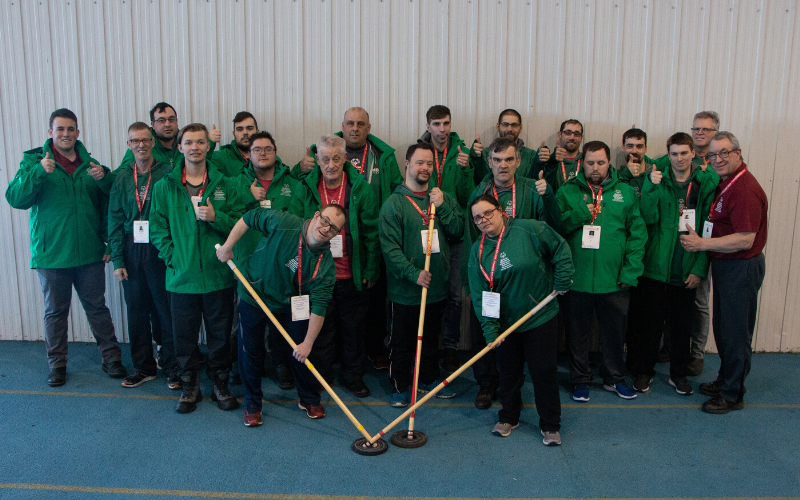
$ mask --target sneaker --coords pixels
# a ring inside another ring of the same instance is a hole
[[[603,387],[606,390],[610,392],[614,392],[620,397],[624,399],[633,399],[637,397],[637,393],[629,387],[628,387],[625,381],[621,381],[614,384],[604,384]]]
[[[373,368],[376,370],[388,370],[390,366],[389,358],[385,355],[378,355],[371,359]]]
[[[47,380],[49,387],[55,387],[62,386],[65,384],[66,374],[66,367],[58,367],[50,369]]]
[[[541,433],[543,437],[543,444],[546,446],[556,446],[561,445],[561,436],[559,431],[546,431],[542,430]]]
[[[122,387],[130,388],[137,387],[141,385],[146,382],[151,381],[156,379],[156,375],[146,375],[139,372],[136,373],[125,378],[122,383],[121,382]]]
[[[261,410],[251,413],[245,410],[244,417],[244,425],[248,427],[253,427],[262,425],[262,414]]]
[[[643,393],[650,391],[650,384],[654,379],[645,375],[637,375],[633,384],[633,388],[636,392]]]
[[[127,376],[127,371],[123,365],[120,360],[102,364],[102,370],[106,373],[112,378],[123,378]]]
[[[702,374],[704,369],[704,358],[695,358],[688,364],[686,369],[688,376],[698,376]]]
[[[188,374],[184,374],[182,377],[182,393],[178,401],[176,408],[176,412],[181,413],[189,413],[195,411],[198,403],[202,400],[202,396],[196,375]]]
[[[371,394],[369,389],[361,377],[357,377],[349,386],[349,390],[355,397],[359,398],[363,398],[367,397]]]
[[[228,385],[228,372],[218,372],[212,382],[212,390],[211,397],[212,401],[216,401],[219,409],[226,411],[237,409],[239,406],[239,402],[230,391]]]
[[[508,423],[503,423],[499,422],[493,427],[492,433],[498,436],[505,437],[510,436],[511,431],[519,426],[519,423],[513,425]]]
[[[720,396],[717,396],[707,401],[702,405],[701,409],[705,412],[712,414],[726,414],[732,411],[744,409],[743,401],[733,402],[726,400]]]
[[[681,395],[689,395],[693,394],[692,388],[688,381],[685,377],[684,377],[673,380],[671,377],[669,380],[669,384],[674,387],[677,393]]]
[[[418,394],[419,393],[425,394],[434,390],[439,384],[435,381],[429,384],[425,384],[419,383],[417,387]],[[436,393],[436,397],[442,399],[450,399],[455,397],[457,394],[446,386]]]
[[[496,393],[496,389],[493,387],[481,387],[476,396],[475,401],[475,406],[477,409],[484,410],[490,408],[495,397]]]
[[[311,404],[300,401],[298,404],[298,407],[306,412],[308,417],[312,419],[320,419],[325,417],[325,410],[321,404]]]
[[[590,398],[589,397],[589,388],[588,384],[576,384],[574,387],[572,399],[576,401],[581,402],[588,402]]]
[[[281,364],[277,366],[277,371],[278,385],[281,390],[290,390],[295,388],[295,384],[291,370],[288,364]]]
[[[181,379],[176,370],[167,376],[167,385],[169,389],[174,390],[182,390],[182,384]]]
[[[442,370],[449,372],[455,372],[461,366],[459,358],[457,349],[449,348],[444,348],[444,355],[442,363]]]
[[[399,408],[408,406],[410,399],[410,387],[404,391],[400,392],[394,392],[391,397],[391,406]]]

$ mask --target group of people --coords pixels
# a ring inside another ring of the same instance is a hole
[[[262,378],[269,353],[282,389],[296,388],[300,407],[311,418],[324,418],[320,385],[303,363],[307,357],[330,384],[336,379],[357,398],[371,395],[363,379],[368,363],[389,370],[392,407],[405,407],[411,402],[422,288],[427,294],[417,390],[425,394],[440,384],[440,343],[444,371],[458,370],[463,290],[471,299],[469,332],[473,353],[491,343],[495,348],[472,366],[479,389],[474,406],[487,410],[498,397],[502,406],[493,433],[506,437],[520,422],[525,363],[532,378],[540,429],[546,445],[560,445],[561,410],[557,380],[558,332],[565,331],[574,401],[589,401],[593,373],[589,361],[590,332],[596,318],[602,353],[599,369],[604,389],[628,400],[650,389],[660,352],[669,350],[670,383],[681,396],[694,393],[688,377],[703,373],[703,353],[709,328],[709,280],[713,285],[713,328],[722,363],[716,381],[700,384],[706,412],[719,414],[742,408],[759,290],[765,274],[763,250],[767,234],[767,199],[744,162],[736,136],[720,130],[717,113],[703,111],[694,116],[691,135],[678,131],[667,140],[667,155],[654,160],[647,156],[647,133],[634,127],[622,135],[623,164],[613,168],[610,147],[601,141],[584,142],[584,125],[573,119],[562,122],[552,151],[543,140],[538,151],[524,146],[522,115],[511,108],[499,113],[496,138],[485,148],[479,137],[469,146],[451,128],[451,111],[440,104],[427,110],[427,130],[406,152],[402,174],[393,148],[372,134],[368,113],[360,107],[346,110],[340,132],[322,136],[292,168],[281,161],[274,136],[260,129],[253,114],[240,111],[233,119],[233,142],[219,147],[221,131],[196,123],[179,128],[176,110],[163,101],[150,110],[150,125],[139,121],[128,127],[127,152],[120,167],[112,171],[95,160],[79,140],[78,117],[67,108],[52,112],[46,144],[27,152],[5,195],[12,208],[30,209],[31,267],[37,270],[45,300],[45,335],[51,387],[66,384],[68,314],[73,286],[82,303],[102,357],[102,369],[131,388],[155,379],[160,366],[169,388],[182,391],[175,410],[188,414],[203,399],[198,375],[204,362],[213,400],[223,411],[239,408],[229,384],[243,384],[245,426],[262,424]],[[124,289],[133,372],[126,371],[105,300],[104,264],[109,261]],[[295,344],[291,350],[260,306],[225,263],[232,259]],[[503,340],[498,336],[553,292],[559,295]],[[198,344],[201,327],[205,329],[208,352],[202,354]],[[447,386],[436,397],[451,398],[456,394]]]

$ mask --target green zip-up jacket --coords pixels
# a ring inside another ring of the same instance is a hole
[[[137,186],[134,185],[133,169],[135,168],[135,162],[117,169],[109,199],[108,220],[109,245],[111,249],[111,260],[115,269],[125,267],[124,258],[125,236],[133,233],[133,221],[138,220],[149,220],[152,196],[154,185],[171,171],[170,165],[157,162],[155,159],[148,175],[139,175],[139,195],[143,202],[141,215],[138,207],[136,195]],[[145,197],[144,192],[148,177],[150,177],[150,185]]]
[[[645,171],[638,176],[633,176],[626,163],[620,166],[617,171],[619,180],[624,183],[633,187],[639,197],[641,198],[642,188],[644,184],[644,179],[654,168],[662,170],[656,163],[656,162],[645,155],[644,159],[645,167]]]
[[[197,220],[191,198],[182,183],[184,160],[180,160],[172,172],[154,185],[150,215],[150,239],[159,252],[159,257],[167,264],[166,287],[169,292],[203,294],[235,286],[234,276],[226,264],[218,261],[214,244],[223,244],[231,230],[245,210],[234,181],[223,176],[211,162],[207,162],[208,182],[201,199],[201,205],[206,205],[209,199],[215,211],[216,219],[213,223]]]
[[[229,144],[221,146],[219,151],[212,152],[211,159],[219,171],[225,176],[235,178],[242,174],[249,162],[249,158],[244,158],[241,154],[234,140]]]
[[[551,153],[550,159],[546,162],[539,161],[539,154],[538,149],[534,155],[534,170],[538,176],[538,170],[544,170],[545,174],[544,177],[549,185],[553,186],[554,191],[558,192],[565,183],[577,176],[579,164],[582,169],[583,163],[583,154],[579,153],[573,160],[564,159],[562,168],[562,162],[556,161],[554,149],[550,149]]]
[[[494,273],[494,286],[492,290],[487,279],[483,275],[480,265],[490,276],[497,240],[486,236],[482,255],[479,262],[480,237],[472,246],[469,256],[469,284],[475,312],[480,321],[487,342],[492,342],[504,331],[549,295],[553,290],[565,291],[570,289],[574,272],[570,248],[564,239],[551,227],[540,221],[507,218],[502,242]],[[553,300],[540,311],[518,327],[516,331],[527,331],[542,325],[558,314],[558,302]],[[491,318],[482,316],[482,295],[483,291],[493,291],[500,294],[500,319]]]
[[[644,259],[644,277],[667,283],[670,281],[670,269],[678,236],[680,208],[673,193],[675,183],[671,168],[664,171],[661,183],[655,185],[651,182],[649,174],[645,179],[641,198],[641,213],[647,227],[648,237]],[[689,208],[695,208],[694,229],[702,228],[708,217],[709,210],[720,178],[711,168],[705,171],[695,167],[690,178],[693,184],[699,184],[699,189],[693,187],[689,199],[693,200],[696,190],[696,204],[691,204]],[[690,274],[695,274],[703,279],[707,278],[710,260],[706,252],[683,252],[682,263],[682,280],[686,280]]]
[[[353,281],[357,290],[362,290],[362,279],[377,281],[379,274],[380,243],[378,239],[378,205],[374,192],[350,162],[345,162],[343,173],[348,184],[345,188],[348,201],[346,212],[347,235],[345,243],[350,260]],[[300,181],[290,204],[289,213],[305,218],[311,218],[323,205],[318,187],[321,174],[319,166],[315,168]]]
[[[369,168],[364,168],[363,177],[372,187],[376,198],[382,206],[385,201],[404,180],[400,172],[394,149],[376,136],[369,134],[368,141],[373,147],[369,148],[366,162]],[[302,172],[298,163],[292,170],[292,174],[296,179],[301,179],[309,174],[309,172]],[[318,166],[316,159],[317,148],[315,143],[310,148],[314,157],[316,171]],[[373,148],[377,148],[381,153],[376,167]],[[343,131],[333,134],[343,138]]]
[[[53,159],[52,139],[48,139],[43,146],[24,152],[20,167],[12,181],[8,185],[5,195],[10,207],[24,210],[31,209],[29,220],[30,228],[31,268],[72,268],[102,261],[106,249],[108,196],[98,181],[94,180],[88,172],[91,162],[99,164],[88,152],[81,141],[76,141],[75,149],[82,162],[71,177],[58,162],[53,173],[47,174],[40,163],[48,152]],[[108,168],[104,166],[106,173],[104,179],[109,177]]]
[[[466,209],[469,198],[475,187],[474,171],[476,162],[470,160],[468,167],[463,168],[457,164],[459,146],[467,153],[467,148],[456,132],[451,132],[445,160],[443,165],[439,164],[442,169],[442,185],[438,187],[438,180],[435,160],[430,182],[431,187],[437,187],[454,198],[462,209]],[[430,133],[426,131],[417,142],[431,144]]]
[[[154,159],[160,163],[169,165],[170,170],[180,163],[184,159],[184,155],[178,150],[177,137],[173,148],[166,148],[156,137],[153,128],[150,126],[151,134],[155,143],[152,152]],[[120,165],[114,172],[136,160],[133,153],[129,148],[126,152]],[[212,152],[216,149],[216,143],[209,140],[209,160],[212,156]]]
[[[609,165],[609,180],[603,187],[603,196],[600,212],[593,224],[601,227],[600,249],[582,249],[583,226],[591,224],[591,214],[586,204],[592,204],[592,192],[587,183],[583,171],[579,172],[576,178],[567,182],[558,192],[557,199],[562,211],[562,218],[559,232],[567,241],[571,249],[575,266],[575,275],[572,290],[589,293],[610,293],[620,290],[618,282],[635,286],[644,269],[643,262],[647,231],[640,213],[639,199],[633,188],[619,181],[615,169]]]
[[[538,164],[534,161],[537,157],[537,151],[524,146],[522,139],[518,139],[518,147],[520,147],[520,165],[517,170],[517,174],[524,177],[537,180],[539,172],[543,169],[543,164]],[[471,161],[474,166],[474,181],[476,185],[480,183],[486,175],[491,173],[491,168],[489,162],[489,144],[483,148],[481,159],[474,152],[470,147],[470,157]]]
[[[326,243],[315,248],[310,247],[306,238],[306,230],[309,222],[286,212],[258,208],[245,213],[244,220],[250,230],[262,236],[255,251],[250,258],[240,264],[243,273],[259,296],[273,313],[287,313],[291,311],[290,304],[291,297],[302,294],[309,295],[310,312],[324,318],[336,280],[335,266],[330,250],[330,244]],[[237,286],[240,299],[255,307],[259,307],[241,283]],[[301,236],[303,241],[301,289],[298,288],[298,249]],[[320,264],[316,277],[312,278],[319,259]]]
[[[379,232],[380,242],[387,269],[387,296],[390,301],[406,305],[420,305],[422,287],[416,283],[420,273],[424,269],[425,253],[422,243],[421,231],[428,228],[422,217],[406,197],[407,196],[427,215],[430,202],[428,194],[420,196],[408,189],[406,184],[399,185],[381,209],[380,213]],[[427,303],[435,303],[446,299],[449,291],[450,242],[461,240],[464,232],[464,212],[453,197],[444,191],[444,200],[441,207],[437,207],[434,222],[434,229],[438,230],[440,253],[431,253],[430,270],[432,277],[427,296]],[[428,192],[433,188],[429,185]]]

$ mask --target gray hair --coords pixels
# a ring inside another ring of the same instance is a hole
[[[735,135],[730,132],[726,131],[720,131],[715,134],[710,141],[717,141],[727,139],[731,144],[732,149],[736,150],[740,148],[739,142]]]
[[[714,124],[715,130],[719,130],[720,125],[720,121],[718,113],[711,111],[702,111],[695,114],[693,120],[694,122],[698,119],[711,119]]]
[[[323,135],[319,140],[316,145],[318,154],[321,147],[331,149],[338,149],[340,153],[346,155],[346,143],[344,139],[335,135]]]

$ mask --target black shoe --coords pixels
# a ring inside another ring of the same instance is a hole
[[[671,378],[669,380],[669,384],[674,387],[678,394],[688,396],[693,394],[692,388],[688,381],[685,377],[675,379]]]
[[[650,384],[653,380],[653,378],[646,375],[637,375],[634,380],[633,386],[632,386],[635,391],[641,393],[647,393],[650,389]]]
[[[349,386],[350,391],[355,397],[360,398],[364,398],[370,396],[370,391],[366,384],[364,383],[362,378],[358,376]]]
[[[662,346],[658,353],[657,360],[658,363],[664,363],[669,362],[669,350],[666,346]]]
[[[458,355],[458,350],[450,348],[444,348],[444,358],[442,364],[442,370],[450,372],[455,372],[461,366]]]
[[[174,369],[167,377],[167,385],[170,390],[182,390],[182,382],[179,374],[177,369]]]
[[[482,410],[488,409],[492,406],[492,402],[495,398],[496,393],[496,389],[492,387],[481,387],[478,392],[475,399],[475,408]]]
[[[118,360],[107,363],[102,363],[102,370],[106,373],[112,378],[123,378],[127,376],[127,372],[126,368],[122,365],[121,361]]]
[[[48,386],[55,387],[62,386],[65,384],[66,374],[66,367],[58,367],[54,368],[51,368],[47,379]]]
[[[281,364],[277,366],[277,371],[278,385],[280,389],[285,390],[290,390],[295,388],[295,384],[291,370],[288,364]]]
[[[719,396],[717,396],[707,401],[703,404],[701,409],[705,412],[712,414],[726,414],[731,411],[744,409],[743,401],[731,402]]]
[[[181,376],[182,392],[175,410],[179,413],[189,413],[195,411],[197,404],[202,400],[202,396],[197,379],[197,374],[186,373]]]
[[[212,386],[212,390],[211,397],[212,401],[216,401],[218,406],[221,410],[228,411],[236,409],[239,407],[239,403],[229,390],[228,385],[228,372],[219,372],[214,378]]]
[[[703,373],[704,365],[704,358],[695,358],[688,364],[686,370],[688,376],[698,376]]]
[[[699,387],[701,394],[714,398],[719,396],[720,392],[723,382],[718,380],[708,383],[701,383]]]

